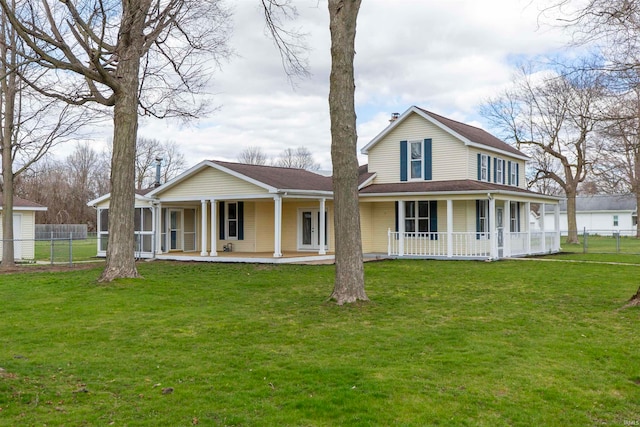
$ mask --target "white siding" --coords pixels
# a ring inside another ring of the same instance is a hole
[[[15,211],[14,214],[20,216],[21,226],[21,235],[17,236],[13,236],[15,240],[23,240],[19,243],[21,247],[21,259],[33,259],[35,256],[34,238],[35,238],[35,211]],[[2,222],[4,216],[0,210],[0,261],[2,258],[2,243],[3,233]]]

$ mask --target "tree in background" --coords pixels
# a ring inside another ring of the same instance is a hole
[[[0,65],[3,78],[0,81],[0,154],[2,158],[2,169],[0,189],[2,189],[3,239],[7,244],[2,245],[2,260],[0,268],[11,268],[14,264],[14,249],[13,240],[21,236],[13,236],[13,202],[15,191],[15,182],[23,172],[43,158],[54,145],[65,140],[80,129],[88,117],[85,111],[80,111],[53,99],[44,99],[28,86],[23,79],[37,81],[39,73],[31,63],[23,58],[24,47],[13,28],[9,25],[6,15],[0,12]]]
[[[237,158],[238,162],[246,164],[257,165],[266,165],[268,160],[267,156],[261,148],[257,146],[250,146],[241,151]]]
[[[312,171],[316,171],[320,169],[320,164],[314,161],[313,155],[308,148],[301,146],[295,149],[291,148],[286,148],[274,162],[274,165],[279,167],[303,169]]]
[[[551,181],[561,188],[567,199],[568,234],[566,243],[578,243],[578,237],[576,217],[576,197],[578,188],[588,175],[599,150],[595,129],[600,113],[598,109],[604,93],[598,74],[588,70],[577,70],[570,74],[538,76],[522,70],[513,87],[484,105],[481,112],[508,138],[533,159],[529,165],[536,171],[531,182]]]
[[[203,112],[206,105],[194,102],[193,94],[200,92],[210,71],[205,69],[203,59],[220,60],[228,55],[227,47],[229,15],[219,0],[168,0],[160,3],[147,0],[94,0],[82,1],[24,0],[17,4],[7,0],[0,0],[0,5],[17,34],[29,49],[23,57],[41,66],[40,79],[26,81],[41,94],[76,105],[94,105],[113,108],[113,149],[111,174],[110,229],[105,268],[99,280],[107,281],[123,277],[138,277],[134,255],[134,210],[135,154],[139,113],[160,117],[194,117]]]
[[[160,182],[164,183],[178,175],[186,168],[186,160],[175,141],[168,141],[162,142],[156,139],[142,138],[138,138],[136,144],[135,168],[136,184],[136,189],[140,190],[152,187],[156,184],[156,166],[159,159],[161,162],[161,169]]]

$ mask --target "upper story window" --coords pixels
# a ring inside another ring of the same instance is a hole
[[[480,179],[483,181],[489,181],[489,158],[486,154],[481,154],[480,169]]]
[[[503,160],[498,158],[495,162],[495,172],[496,176],[495,178],[495,182],[500,184],[504,183],[504,162]]]
[[[423,141],[409,141],[410,148],[409,152],[410,158],[409,160],[410,164],[410,179],[422,179],[423,163]]]
[[[513,162],[512,164],[511,162],[510,173],[510,184],[514,186],[517,186],[518,180],[517,173],[518,175],[518,168],[517,163]]]

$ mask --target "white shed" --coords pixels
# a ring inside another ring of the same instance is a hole
[[[46,211],[48,208],[41,205],[18,197],[14,197],[13,219],[14,239],[14,256],[16,261],[25,260],[32,260],[35,256],[35,213],[38,211]],[[2,259],[3,229],[2,227],[4,216],[2,205],[2,193],[0,193],[0,260]]]

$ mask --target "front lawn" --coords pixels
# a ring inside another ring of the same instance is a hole
[[[368,304],[340,308],[325,301],[332,288],[333,266],[314,266],[143,262],[138,265],[145,280],[124,280],[106,286],[94,283],[101,269],[0,275],[0,425],[131,426],[425,426],[619,426],[640,424],[640,309],[620,309],[637,288],[640,266],[587,264],[539,261],[466,262],[405,260],[368,263],[366,268]]]

